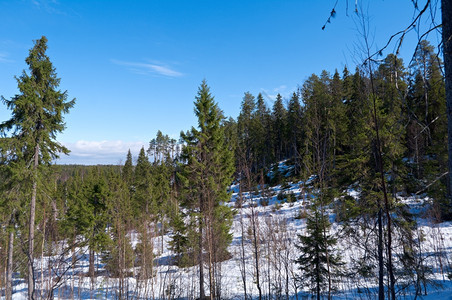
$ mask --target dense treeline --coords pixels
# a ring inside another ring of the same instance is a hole
[[[290,159],[295,166],[294,175],[308,177],[313,174],[322,175],[328,186],[341,190],[349,185],[363,183],[365,168],[373,167],[372,149],[375,137],[373,132],[377,121],[380,134],[384,172],[390,174],[388,178],[391,190],[412,193],[427,191],[440,202],[445,199],[445,181],[438,178],[447,171],[446,110],[443,78],[441,72],[441,62],[428,42],[422,41],[410,66],[406,68],[401,60],[393,55],[386,57],[371,76],[362,69],[357,69],[352,74],[346,67],[340,75],[336,70],[332,76],[324,70],[320,75],[312,74],[291,97],[285,101],[278,95],[271,108],[267,107],[261,93],[256,97],[245,92],[238,120],[227,123],[237,134],[235,149],[237,167],[243,159],[250,162],[251,171],[257,173],[284,159]],[[318,164],[324,164],[318,169]]]
[[[340,263],[332,246],[336,244],[336,239],[329,236],[328,208],[335,207],[336,219],[359,236],[363,232],[356,232],[355,226],[375,232],[363,247],[368,251],[376,251],[366,262],[358,262],[356,269],[376,270],[372,275],[378,278],[380,300],[385,297],[385,285],[389,298],[396,299],[396,282],[400,282],[400,266],[413,273],[419,286],[421,279],[425,281],[425,271],[422,260],[416,261],[417,251],[422,251],[415,245],[419,238],[415,218],[400,200],[402,196],[427,193],[433,199],[431,213],[436,222],[451,218],[451,207],[447,200],[447,123],[444,80],[441,74],[442,63],[428,42],[422,41],[419,46],[410,65],[406,68],[401,59],[391,54],[375,66],[356,69],[352,75],[346,67],[341,75],[336,71],[332,76],[326,71],[309,77],[284,106],[281,95],[277,96],[271,110],[266,107],[260,94],[256,99],[246,92],[237,122],[227,124],[237,128],[236,160],[240,178],[245,177],[256,180],[252,174],[268,174],[268,169],[281,160],[288,160],[294,167],[292,176],[308,180],[313,174],[316,198],[307,217],[307,236],[299,236],[299,249],[302,253],[297,261],[300,265],[300,270],[312,281],[309,285],[317,296],[325,289],[331,297],[333,270]],[[349,189],[359,190],[357,201],[346,194]],[[275,176],[266,180],[270,183],[280,183],[281,177]],[[394,255],[393,250],[402,247],[405,256]]]
[[[249,284],[257,286],[259,298],[283,298],[305,286],[319,299],[321,295],[331,298],[338,280],[355,282],[358,289],[363,278],[380,287],[378,291],[367,291],[393,299],[412,288],[417,296],[426,293],[433,269],[423,254],[423,235],[416,222],[417,218],[401,200],[405,195],[426,194],[432,199],[428,217],[437,222],[451,218],[450,204],[446,202],[447,136],[444,79],[441,73],[442,63],[428,42],[421,42],[411,63],[406,67],[400,58],[390,54],[373,69],[358,68],[352,73],[346,68],[341,72],[313,74],[287,100],[278,94],[271,107],[261,94],[244,93],[239,117],[226,119],[205,82],[200,85],[194,104],[198,125],[181,134],[179,142],[159,131],[146,148],[142,148],[135,162],[129,150],[123,166],[72,166],[50,165],[52,158],[68,151],[55,141],[56,134],[64,129],[63,116],[75,102],[66,100],[68,94],[57,91],[59,80],[45,53],[46,41],[43,37],[29,53],[30,77],[24,73],[19,83],[22,94],[4,102],[13,112],[13,118],[2,123],[0,167],[0,239],[1,285],[7,299],[11,299],[13,276],[28,279],[29,299],[54,298],[54,293],[84,259],[88,260],[88,269],[77,276],[90,278],[91,290],[95,289],[98,276],[115,279],[116,287],[111,293],[118,298],[200,297],[222,299],[222,262],[232,258],[228,248],[232,240],[231,228],[234,216],[238,214],[242,233],[240,267],[245,298]],[[309,207],[299,216],[306,220],[306,231],[298,236],[279,222],[269,224],[265,235],[252,194],[259,195],[261,205],[268,205],[268,185],[285,184],[290,181],[301,182],[302,195],[309,195]],[[194,270],[197,280],[189,291],[178,288],[175,279],[164,278],[165,285],[155,285],[159,260],[167,249],[171,252],[166,264]],[[34,65],[37,50],[39,62],[44,62],[53,91],[39,99],[30,94],[29,78],[42,79],[42,67]],[[345,263],[338,250],[339,243],[358,245],[359,251]],[[235,179],[239,186],[235,210],[226,204],[232,195],[228,189]],[[70,293],[72,297],[81,297],[79,288],[77,293],[75,276],[71,276]],[[331,213],[342,228],[340,233],[331,231]],[[282,160],[291,169],[283,174],[277,166]],[[444,252],[431,254],[439,259],[442,273]],[[247,264],[252,270],[252,283],[248,282]],[[359,197],[351,197],[349,190],[358,191]],[[249,209],[249,215],[242,215],[242,207]],[[277,279],[279,284],[271,287],[270,282]],[[136,278],[133,287],[127,278]],[[272,268],[279,272],[271,275]]]

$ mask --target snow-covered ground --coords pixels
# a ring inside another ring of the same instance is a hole
[[[306,225],[305,213],[313,196],[308,193],[301,182],[289,182],[283,186],[267,187],[258,191],[242,192],[242,208],[236,208],[240,197],[238,184],[231,187],[232,197],[228,205],[236,210],[232,228],[233,240],[229,248],[232,258],[217,265],[221,270],[221,297],[225,299],[244,299],[245,283],[248,297],[257,298],[259,293],[257,283],[256,258],[254,254],[258,252],[259,282],[263,295],[273,294],[273,298],[285,298],[286,293],[293,299],[306,299],[310,296],[308,290],[300,285],[299,281],[294,280],[299,271],[294,261],[300,254],[296,246],[298,234],[304,234]],[[157,237],[155,243],[156,247],[155,276],[147,281],[137,281],[132,275],[121,282],[117,279],[107,277],[99,256],[96,257],[97,277],[94,283],[86,276],[88,269],[88,252],[86,248],[76,249],[77,262],[74,268],[70,268],[72,253],[67,253],[67,257],[48,257],[36,260],[37,282],[38,294],[57,283],[53,296],[59,299],[95,299],[102,298],[115,299],[120,296],[120,291],[128,291],[122,298],[155,299],[195,299],[198,294],[198,267],[179,268],[170,264],[172,254],[168,248],[169,234],[162,237]],[[418,233],[424,238],[422,244],[423,264],[434,266],[425,286],[427,293],[421,299],[452,299],[452,283],[447,274],[451,274],[452,244],[452,222],[435,224],[427,219],[419,219]],[[336,283],[335,299],[374,299],[377,295],[377,278],[353,277],[342,275]],[[345,268],[350,268],[360,257],[362,251],[351,238],[344,236],[342,224],[335,221],[335,215],[331,209],[330,219],[333,223],[331,231],[338,239],[337,250],[345,264]],[[427,198],[410,197],[399,199],[409,206],[412,212],[421,212],[426,209]],[[26,283],[23,279],[15,278],[13,299],[27,299]],[[403,299],[415,299],[413,286],[405,290],[398,287],[398,295]],[[59,268],[50,277],[47,269],[49,260],[60,261]],[[138,234],[131,232],[130,237],[134,247],[138,241]],[[293,203],[282,200],[286,194],[292,195]],[[359,197],[359,193],[350,189],[349,194],[354,197]],[[257,234],[253,235],[253,223]],[[133,276],[138,270],[130,270]],[[206,290],[208,290],[208,279],[206,279]],[[257,244],[252,242],[256,235]],[[58,282],[57,274],[62,276]],[[41,269],[44,273],[41,277]]]

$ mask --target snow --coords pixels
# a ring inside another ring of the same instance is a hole
[[[283,186],[266,187],[268,205],[262,206],[263,195],[262,191],[242,192],[242,208],[236,208],[240,187],[238,183],[231,186],[231,201],[226,203],[236,211],[232,228],[233,240],[228,250],[232,254],[232,258],[221,263],[221,290],[223,299],[244,299],[243,273],[246,278],[248,294],[257,299],[258,293],[255,279],[254,256],[249,232],[252,216],[257,216],[255,221],[259,224],[258,235],[262,238],[259,255],[261,266],[261,286],[265,293],[270,290],[275,294],[278,282],[283,282],[287,273],[290,277],[289,290],[291,298],[295,298],[295,286],[291,276],[298,273],[297,266],[292,262],[300,255],[295,246],[297,235],[305,232],[306,220],[298,216],[309,207],[309,202],[314,196],[302,188],[316,177],[312,177],[306,182],[289,182]],[[138,281],[132,277],[126,278],[123,284],[133,298],[157,298],[171,294],[174,299],[192,299],[197,296],[198,282],[198,267],[179,268],[170,264],[172,254],[168,246],[170,234],[156,238],[155,243],[156,247],[155,276],[147,281]],[[429,254],[441,252],[444,270],[434,269],[427,287],[428,294],[421,299],[452,299],[452,282],[448,277],[452,245],[452,222],[434,223],[426,218],[418,220],[419,226],[418,230],[426,238],[422,246],[426,263],[433,263],[439,256]],[[59,299],[71,299],[73,290],[74,298],[89,299],[105,298],[114,299],[118,297],[119,279],[105,277],[104,266],[100,261],[100,256],[95,256],[98,275],[92,288],[88,275],[88,248],[76,248],[75,256],[78,260],[74,268],[63,274],[61,286],[55,289],[54,296]],[[348,279],[344,277],[337,284],[338,291],[334,295],[334,299],[349,299],[376,298],[377,289],[376,278],[367,278]],[[350,238],[343,238],[337,247],[345,263],[350,264],[360,257],[360,251]],[[41,282],[41,263],[44,270],[50,261],[59,261],[59,257],[46,257],[35,261],[38,295],[51,281],[46,270],[43,276],[45,282]],[[420,213],[426,210],[431,199],[424,196],[399,197],[400,201],[410,207],[411,212]],[[27,299],[27,284],[15,274],[13,300]],[[331,229],[332,233],[339,237],[343,228],[342,224],[335,222],[335,215],[331,212],[330,219],[333,223]],[[72,260],[72,253],[68,253],[55,272],[61,274]],[[278,199],[278,194],[284,195],[293,194],[297,200],[291,204]],[[129,232],[133,248],[139,243],[137,232]],[[309,295],[307,290],[297,287],[300,300]],[[355,198],[359,198],[359,192],[351,188],[346,193]],[[414,298],[414,289],[404,291],[406,299]],[[278,164],[279,170],[290,170],[283,164]],[[243,241],[245,256],[241,259]],[[137,274],[138,269],[131,269],[132,274]],[[244,273],[240,272],[244,262],[245,266]],[[286,292],[283,284],[282,296]],[[208,279],[205,287],[208,289]]]

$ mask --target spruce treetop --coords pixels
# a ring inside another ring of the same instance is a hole
[[[70,151],[56,141],[56,135],[65,129],[63,114],[68,113],[69,109],[75,104],[75,99],[67,102],[67,91],[61,92],[58,88],[60,80],[57,76],[56,71],[46,53],[47,47],[47,39],[44,35],[41,39],[35,41],[34,47],[29,51],[29,55],[25,60],[31,73],[27,74],[24,69],[21,76],[16,78],[18,85],[19,93],[9,100],[2,96],[2,100],[12,112],[12,117],[8,120],[0,124],[0,129],[6,136],[6,132],[12,132],[12,135],[18,143],[17,149],[21,149],[22,155],[29,158],[33,153],[36,146],[39,145],[40,151],[40,160],[45,163],[50,163],[52,159],[58,158],[58,153],[62,152],[66,154]]]

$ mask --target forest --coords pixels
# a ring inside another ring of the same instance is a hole
[[[198,121],[191,129],[182,131],[177,141],[159,130],[135,160],[129,150],[123,165],[57,165],[52,162],[60,155],[70,154],[68,149],[57,141],[57,135],[65,129],[64,117],[77,102],[58,89],[60,81],[47,53],[47,38],[36,40],[26,59],[29,70],[17,77],[19,94],[1,100],[11,112],[10,120],[0,120],[0,288],[5,299],[103,298],[122,299],[303,299],[307,298],[372,299],[423,298],[441,291],[450,292],[452,277],[452,211],[447,195],[448,161],[446,100],[442,61],[428,41],[420,42],[409,64],[393,54],[386,55],[378,64],[370,63],[349,69],[312,75],[286,100],[279,93],[272,105],[262,94],[244,93],[237,119],[224,116],[206,80],[202,81],[194,98],[194,112]]]

